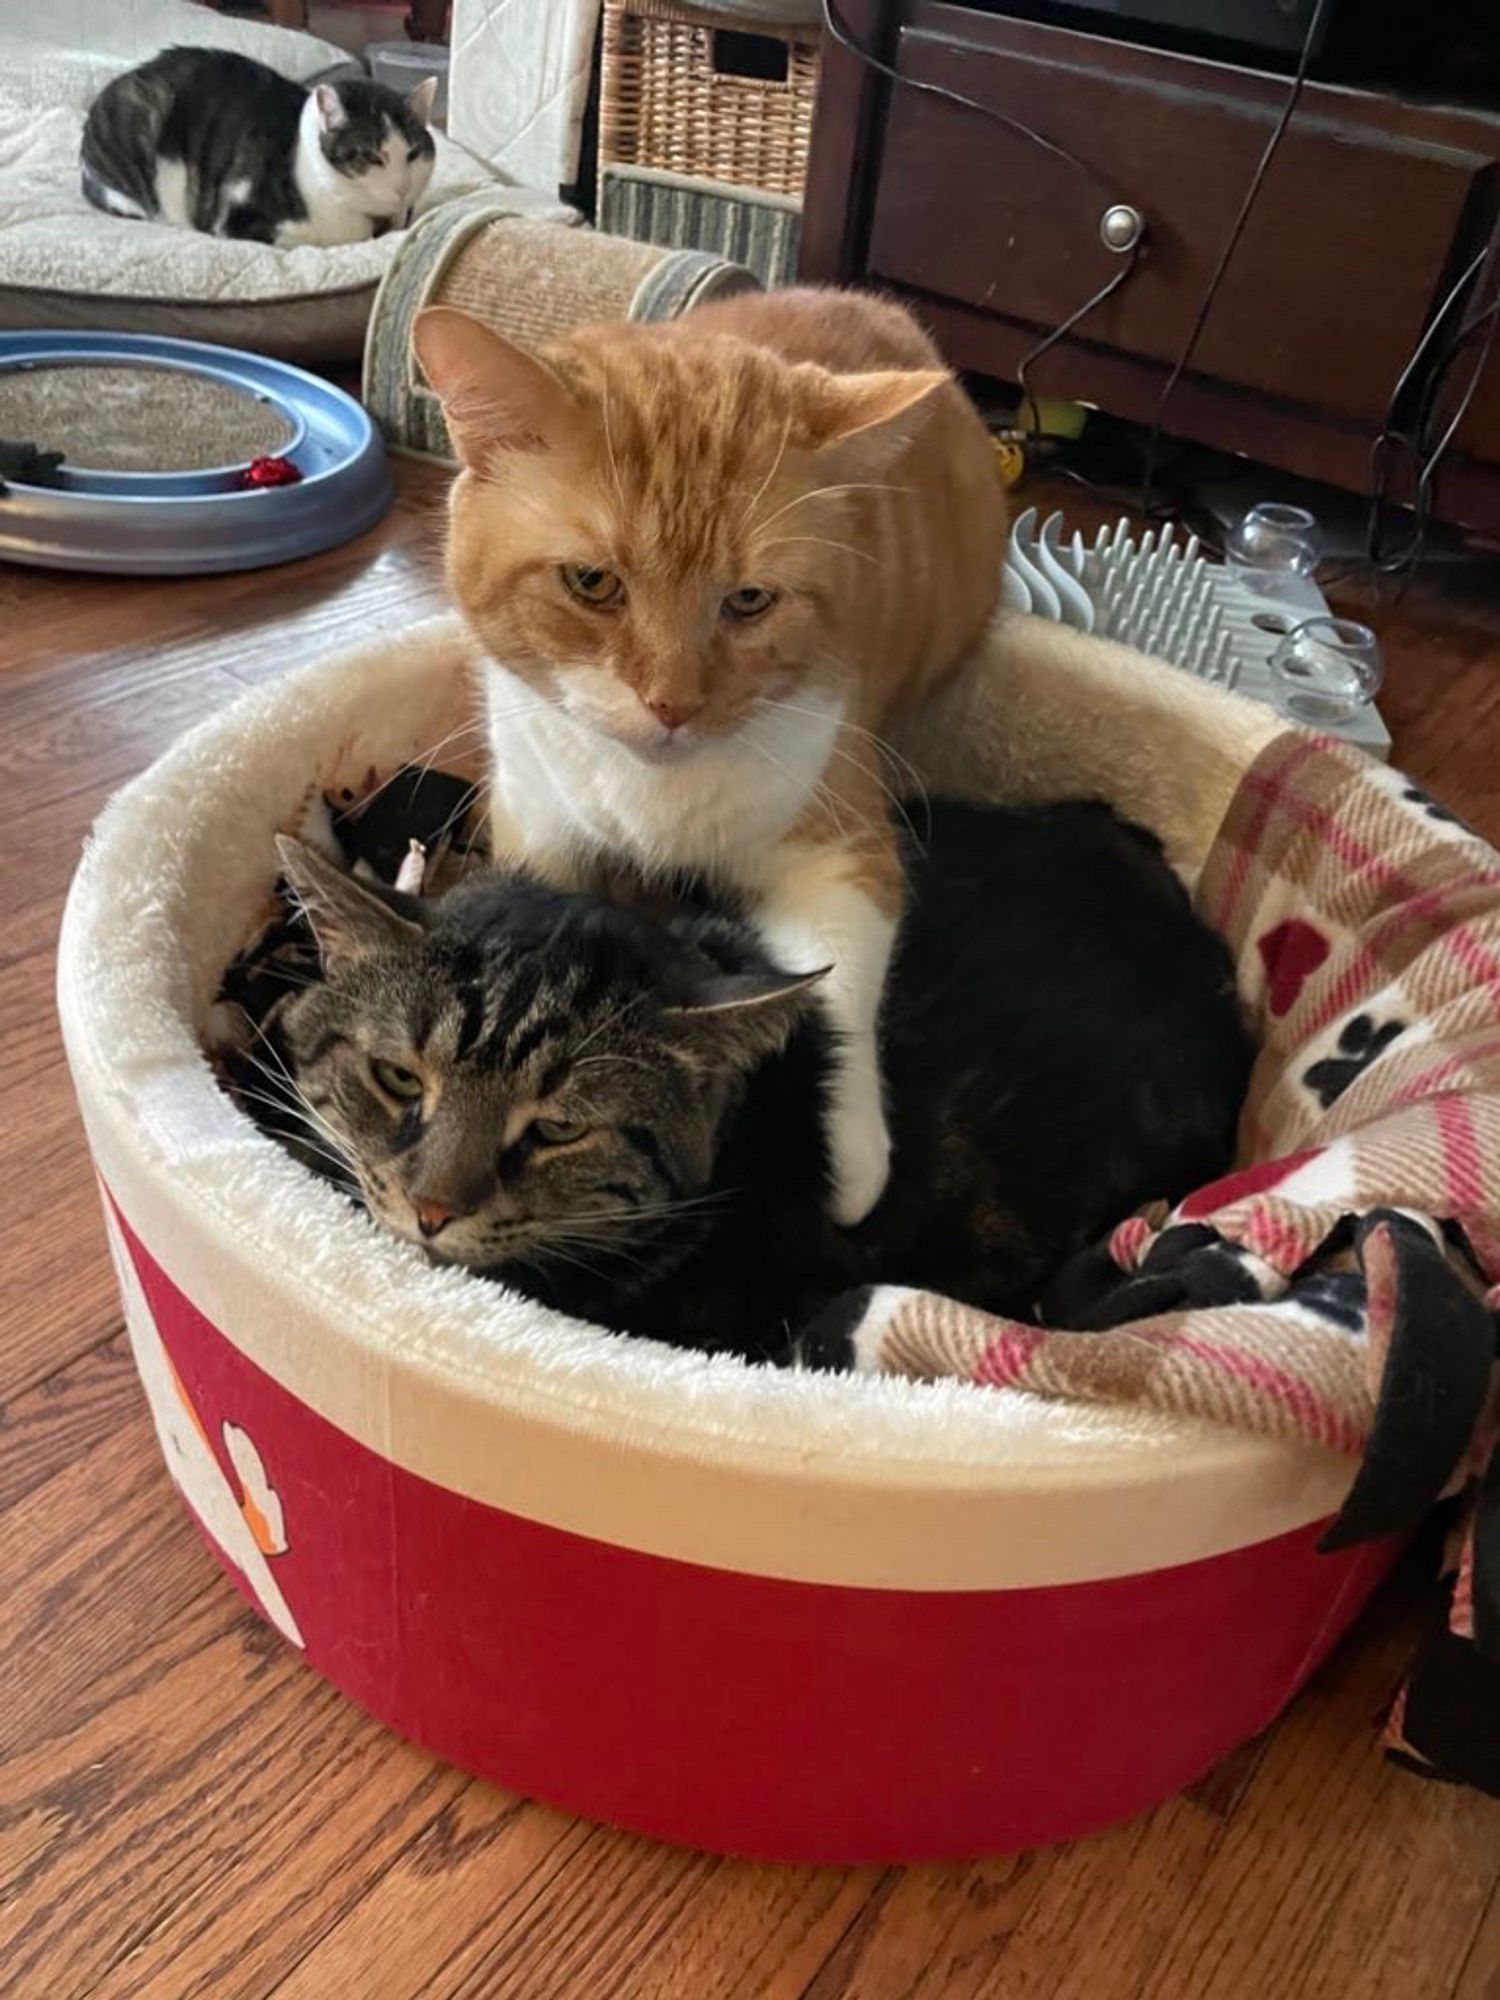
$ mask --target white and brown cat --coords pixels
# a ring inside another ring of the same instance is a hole
[[[889,304],[856,294],[799,290],[734,298],[666,326],[608,325],[578,331],[529,356],[461,312],[437,307],[418,317],[414,346],[442,406],[463,469],[450,498],[449,583],[484,653],[495,850],[563,884],[582,881],[599,861],[623,860],[649,872],[706,871],[744,891],[771,954],[787,968],[833,967],[821,989],[842,1050],[828,1109],[837,1220],[858,1222],[880,1197],[890,1166],[875,1030],[901,904],[903,876],[882,766],[882,732],[951,673],[985,628],[996,602],[1005,527],[1004,494],[983,423],[910,316]]]

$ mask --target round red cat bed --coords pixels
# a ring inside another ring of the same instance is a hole
[[[1389,1560],[1380,1548],[1320,1557],[1314,1543],[1350,1483],[1348,1457],[1199,1424],[957,1384],[770,1371],[604,1334],[452,1270],[427,1268],[254,1130],[216,1085],[200,1043],[221,972],[266,904],[276,830],[294,824],[308,781],[349,782],[425,751],[458,722],[470,697],[465,643],[448,622],[290,675],[198,728],[109,806],[79,870],[62,935],[59,1003],[138,1363],[171,1472],[214,1551],[251,1603],[321,1672],[370,1710],[442,1756],[524,1793],[657,1836],[727,1851],[806,1861],[912,1860],[1055,1842],[1136,1812],[1184,1785],[1273,1718],[1335,1641]],[[1020,618],[910,743],[934,783],[1005,795],[1098,791],[1157,827],[1185,869],[1200,861],[1239,777],[1278,727],[1273,716],[1115,648]]]

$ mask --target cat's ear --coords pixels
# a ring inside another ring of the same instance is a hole
[[[322,130],[331,132],[339,129],[348,122],[348,112],[338,91],[331,85],[324,83],[315,86],[314,91],[319,126]]]
[[[690,1002],[666,1010],[669,1018],[681,1023],[695,1040],[708,1043],[719,1056],[745,1069],[767,1056],[778,1052],[804,1017],[814,988],[833,968],[826,966],[807,974],[721,974],[702,980]]]
[[[876,465],[893,457],[913,435],[921,419],[923,405],[951,377],[944,370],[887,370],[838,375],[808,363],[797,369],[810,440],[817,448],[853,444],[865,465]]]
[[[449,433],[462,463],[481,473],[498,453],[546,451],[557,447],[577,419],[577,409],[564,385],[548,367],[466,313],[447,307],[432,307],[417,314],[413,329],[413,350],[442,405]]]
[[[313,848],[286,836],[278,836],[276,844],[283,872],[314,933],[324,965],[329,969],[420,938],[423,929]]]
[[[424,79],[405,96],[406,107],[415,118],[425,126],[430,123],[435,103],[440,79],[435,74]]]

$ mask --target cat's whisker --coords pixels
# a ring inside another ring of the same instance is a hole
[[[562,696],[534,695],[528,700],[497,711],[489,711],[474,724],[476,737],[487,751],[491,733],[496,726],[546,709],[561,710],[565,705]],[[433,840],[434,848],[442,837],[450,832],[457,819],[470,810],[476,802],[481,802],[488,782],[487,776],[474,781]]]
[[[299,991],[322,985],[324,982],[319,974],[302,975],[289,967],[284,967],[273,959],[265,964],[258,972],[258,976],[271,979],[291,990]],[[239,1002],[225,1002],[241,1011],[245,1011]],[[271,1013],[268,1006],[267,1017]]]
[[[851,815],[857,829],[862,830],[877,848],[884,846],[889,838],[888,824],[861,811],[837,789],[825,780],[819,783],[818,791],[826,805]]]
[[[616,1220],[654,1219],[686,1213],[711,1210],[723,1205],[742,1190],[732,1188],[715,1190],[699,1196],[684,1197],[653,1203],[627,1204],[611,1209],[590,1210],[582,1219],[588,1222]]]
[[[813,789],[813,796],[836,821],[841,838],[848,839],[852,837],[843,817],[847,814],[852,822],[855,835],[862,832],[871,838],[876,846],[882,845],[887,837],[887,829],[880,821],[859,810],[850,800],[829,781],[825,770],[825,776],[816,782]]]
[[[267,1110],[278,1112],[299,1126],[306,1121],[297,1106],[288,1099],[270,1095],[270,1090],[251,1090],[249,1085],[230,1081],[230,1091],[238,1104],[264,1104]],[[334,1155],[328,1146],[322,1146],[301,1132],[293,1135],[312,1152],[320,1152],[331,1161]],[[349,1166],[348,1157],[340,1155],[340,1165]]]
[[[572,1066],[575,1070],[610,1064],[630,1066],[652,1075],[656,1074],[656,1066],[640,1058],[621,1053],[614,1053],[587,1057],[581,1060],[575,1060]]]
[[[599,1036],[615,1025],[636,1007],[642,1004],[647,997],[643,994],[624,1003],[612,1013],[596,1024],[571,1053],[571,1060],[576,1062],[578,1055],[588,1048]]]
[[[493,724],[544,708],[560,706],[560,698],[536,694],[526,700],[496,713],[483,712],[466,717],[421,752],[415,753],[392,771],[388,777],[353,803],[349,811],[356,816],[382,795],[405,772],[415,767],[424,775],[430,774],[440,753],[449,747],[465,748],[472,744],[483,745]]]
[[[845,716],[840,719],[841,727],[871,742],[901,770],[907,774],[915,786],[925,791],[925,785],[918,770],[890,740],[868,727]],[[768,698],[765,705],[779,707],[790,713],[819,720],[825,719],[822,711],[806,708],[794,703]],[[817,663],[841,667],[841,662],[832,654],[823,653],[815,656]]]
[[[892,764],[897,778],[904,778],[919,795],[930,820],[930,798],[925,781],[915,765],[888,740],[869,728],[843,716],[840,728],[867,741]],[[821,711],[766,696],[760,705],[812,720],[822,721],[826,719]],[[840,664],[830,655],[818,655],[819,663],[833,665]],[[902,805],[892,793],[893,804]],[[849,755],[846,749],[841,754]]]
[[[860,549],[831,537],[812,535],[793,535],[770,538],[760,546],[767,548],[796,544],[812,544],[842,552],[858,560],[878,567],[878,558],[869,551]]]
[[[544,741],[538,740],[531,745],[533,754],[538,757],[559,793],[566,793],[570,788],[567,781],[556,773],[549,746]],[[564,710],[566,705],[560,696],[547,704]]]
[[[242,1084],[235,1083],[230,1085],[233,1098],[242,1104],[260,1104],[301,1126],[306,1123],[299,1108],[286,1099],[251,1090]],[[288,1133],[276,1133],[271,1136],[289,1139],[298,1146],[323,1159],[344,1173],[352,1173],[354,1165],[352,1156],[332,1150],[331,1146],[320,1144],[304,1129]]]
[[[483,781],[476,781],[466,789],[452,811],[433,835],[428,850],[434,853],[443,846],[458,824],[468,813],[483,791]]]
[[[568,1247],[563,1248],[563,1240],[550,1236],[536,1241],[528,1247],[527,1255],[514,1259],[517,1263],[540,1263],[554,1261],[582,1271],[597,1281],[603,1281],[607,1275],[597,1267],[578,1255],[569,1242]]]
[[[276,1068],[270,1068],[252,1054],[246,1053],[246,1059],[279,1088],[283,1086],[311,1124],[339,1150],[344,1150],[343,1138],[309,1100],[297,1080],[288,1069],[274,1045],[258,1023],[251,1021],[252,1028],[273,1058]]]
[[[849,830],[844,821],[842,803],[836,794],[825,783],[817,782],[812,789],[812,797],[834,821],[836,830],[841,841],[849,838]]]
[[[816,499],[863,491],[911,495],[917,489],[883,482],[845,482],[816,488],[795,496],[765,520],[754,525],[757,533],[773,525],[792,509]]]
[[[590,1230],[586,1216],[577,1220],[567,1220],[555,1228],[550,1228],[537,1240],[546,1244],[566,1244],[570,1249],[603,1250],[610,1256],[634,1256],[607,1230]]]
[[[931,816],[928,810],[928,831],[925,836],[919,835],[903,800],[877,770],[859,760],[850,749],[835,744],[831,755],[851,763],[863,776],[876,785],[888,802],[892,811],[906,827],[912,839],[923,846],[931,834]]]
[[[484,718],[470,716],[465,718],[430,745],[426,751],[416,753],[394,769],[387,778],[352,803],[347,809],[348,815],[356,817],[384,794],[392,784],[414,765],[425,774],[430,773],[435,759],[440,752],[460,739],[483,734],[485,726]]]
[[[475,728],[482,733],[487,731],[491,724],[534,712],[541,708],[558,708],[564,705],[562,695],[550,695],[534,694],[527,701],[518,703],[499,711],[487,711],[476,723]],[[570,664],[561,661],[559,665]]]
[[[277,1107],[305,1125],[331,1146],[344,1166],[352,1170],[355,1165],[355,1156],[345,1148],[340,1138],[332,1129],[318,1119],[304,1103],[289,1103],[284,1100]]]
[[[752,529],[755,510],[772,484],[783,461],[790,437],[792,418],[792,412],[788,411],[778,448],[769,470],[747,505],[739,525],[739,532],[743,535],[749,533]]]
[[[350,1187],[359,1188],[359,1182],[351,1163],[315,1145],[304,1131],[290,1132],[268,1132],[267,1135],[280,1141],[305,1164],[315,1161],[321,1161],[327,1174]]]
[[[858,827],[880,844],[885,836],[885,829],[857,808],[827,781],[826,768],[824,777],[814,781],[811,787],[811,795],[833,819],[839,838],[843,840],[849,839],[849,829],[844,822],[844,813],[848,813]],[[785,770],[764,746],[754,744],[778,770]]]
[[[601,412],[606,452],[607,466],[622,515],[627,512],[623,483],[613,443],[608,382],[603,385],[601,397]]]
[[[485,745],[491,725],[545,708],[561,707],[561,698],[538,695],[498,713],[467,718],[433,742],[425,751],[397,766],[389,776],[346,808],[350,816],[357,817],[383,795],[399,777],[414,768],[426,777],[433,770],[437,757],[446,749],[453,749],[460,753],[472,745]],[[470,785],[428,844],[434,849],[449,835],[482,795],[485,781],[479,778]]]
[[[486,723],[482,719],[451,739],[449,743],[460,752],[476,741],[482,745],[486,740]],[[422,777],[429,777],[434,767],[440,745],[428,751],[418,762],[416,767]]]
[[[814,781],[810,788],[810,795],[822,804],[834,820],[840,839],[847,838],[847,830],[837,809],[837,801],[822,782]],[[795,789],[803,789],[784,764],[763,744],[753,737],[748,737],[744,740],[754,749]]]

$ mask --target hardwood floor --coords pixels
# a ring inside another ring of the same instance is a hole
[[[52,1011],[52,940],[81,837],[105,797],[186,725],[284,666],[440,609],[436,517],[443,477],[407,464],[392,516],[355,546],[285,570],[211,581],[122,582],[0,570],[0,749],[6,866],[0,881],[0,1224],[9,1296],[0,1368],[0,1992],[19,2000],[460,2000],[482,1996],[817,2000],[1243,2000],[1500,1999],[1500,1804],[1416,1780],[1381,1761],[1377,1724],[1432,1600],[1415,1565],[1400,1575],[1280,1724],[1183,1797],[1131,1825],[1064,1850],[912,1871],[771,1869],[674,1852],[568,1818],[463,1777],[392,1737],[315,1678],[252,1617],[208,1557],[168,1486],[128,1355]],[[1405,767],[1500,839],[1500,605],[1421,587],[1381,620],[1392,661],[1386,708]],[[1070,488],[1057,501],[1082,520],[1089,511]]]

